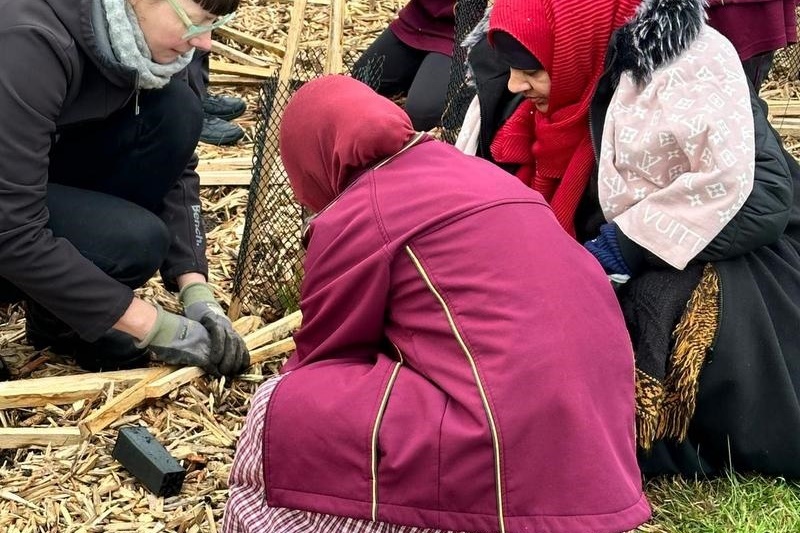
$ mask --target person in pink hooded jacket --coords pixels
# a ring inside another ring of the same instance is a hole
[[[317,215],[309,225],[301,303],[304,323],[295,337],[297,348],[278,376],[269,380],[256,393],[232,468],[224,529],[226,533],[265,531],[302,532],[343,531],[408,533],[425,531],[602,533],[632,530],[650,517],[635,457],[633,355],[621,312],[603,271],[591,255],[561,228],[542,196],[489,162],[461,154],[455,148],[414,131],[405,112],[361,83],[340,75],[312,80],[298,91],[286,108],[280,133],[281,155],[297,200]],[[356,107],[361,120],[351,119]]]

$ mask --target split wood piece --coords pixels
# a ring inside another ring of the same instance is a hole
[[[209,84],[213,86],[225,85],[242,86],[261,86],[264,82],[264,80],[260,78],[248,77],[235,75],[221,74],[215,74],[213,73],[209,75]]]
[[[221,74],[232,74],[260,78],[265,79],[275,77],[275,69],[271,67],[261,67],[226,63],[216,60],[211,59],[209,62],[210,68],[210,72]]]
[[[257,349],[250,352],[251,364],[259,364],[274,358],[276,356],[293,351],[296,347],[294,339],[291,337],[277,341]]]
[[[290,14],[290,23],[288,32],[286,49],[279,72],[276,91],[268,123],[268,130],[265,136],[265,145],[258,168],[268,169],[254,194],[252,205],[248,207],[248,212],[262,213],[267,211],[268,181],[266,177],[274,174],[276,165],[279,164],[278,151],[278,143],[280,120],[289,98],[290,88],[290,80],[299,48],[307,0],[295,0]],[[235,286],[228,312],[230,318],[235,319],[240,316],[243,302],[243,291],[246,283],[239,286]],[[254,261],[246,261],[241,265],[242,271],[238,279],[248,280],[253,276]]]
[[[302,316],[301,311],[297,311],[278,320],[243,337],[244,340],[249,350],[255,350],[267,344],[287,337],[300,327],[302,320]]]
[[[285,56],[286,49],[282,46],[248,34],[230,27],[222,26],[216,30],[217,34],[231,39],[242,45],[250,46],[254,48],[266,51],[281,57]]]
[[[254,58],[247,54],[217,41],[212,41],[212,46],[211,51],[216,54],[231,60],[239,64],[260,67],[267,67],[267,63],[262,60]]]
[[[45,446],[49,445],[56,446],[62,446],[78,444],[83,440],[80,430],[76,427],[56,427],[54,428],[0,428],[0,449],[11,449],[22,448],[34,445],[38,445]]]
[[[145,399],[158,398],[162,397],[179,387],[198,377],[202,377],[205,373],[200,367],[183,367],[147,384],[145,388]]]
[[[170,367],[155,368],[153,373],[130,387],[84,419],[78,425],[81,434],[85,439],[104,429],[117,420],[125,413],[145,400],[148,386],[165,376],[170,374],[174,370]]]
[[[200,181],[200,186],[249,186],[252,179],[252,171],[248,170],[231,170],[227,171],[221,170],[213,170],[211,171],[199,171]]]
[[[138,381],[153,375],[159,369],[145,368],[120,371],[82,374],[19,380],[0,383],[0,409],[44,406],[48,404],[58,405],[71,403],[83,399],[91,399],[95,397],[112,382],[127,383]]]
[[[343,68],[343,27],[346,9],[344,0],[332,0],[330,6],[330,18],[329,39],[326,58],[325,69],[325,74],[337,74],[342,72]]]

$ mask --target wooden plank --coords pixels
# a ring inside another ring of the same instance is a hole
[[[264,80],[260,78],[248,77],[236,75],[218,74],[211,73],[209,76],[209,84],[215,86],[223,85],[242,86],[259,86],[263,84]]]
[[[286,338],[300,327],[302,320],[302,316],[301,311],[297,311],[243,337],[249,350],[254,350],[274,341]]]
[[[252,171],[248,170],[231,170],[227,171],[221,170],[214,170],[210,171],[198,171],[201,186],[249,186],[252,179]]]
[[[221,74],[232,74],[265,79],[275,77],[275,69],[271,67],[260,67],[227,63],[212,59],[209,62],[210,68],[210,72]]]
[[[343,68],[343,25],[345,16],[346,8],[344,0],[332,0],[330,7],[330,24],[325,69],[325,74],[337,74],[342,72]]]
[[[242,157],[216,157],[208,159],[200,159],[198,163],[198,170],[229,170],[248,169],[252,168],[253,156],[244,156]]]
[[[783,116],[800,117],[800,101],[794,99],[790,100],[784,99],[768,99],[766,101],[769,107],[769,114],[775,116]]]
[[[307,0],[294,0],[290,16],[290,21],[287,38],[286,52],[283,58],[278,77],[277,89],[268,123],[268,130],[265,136],[266,141],[258,168],[267,169],[258,190],[253,199],[253,210],[257,212],[266,212],[267,207],[268,182],[267,177],[274,174],[275,166],[279,164],[278,149],[279,128],[283,111],[288,101],[290,92],[289,87],[290,80],[299,48]],[[227,315],[232,319],[236,319],[240,316],[243,301],[241,292],[233,292]],[[241,267],[240,279],[251,279],[253,274],[254,261],[246,261]]]
[[[258,364],[282,354],[287,353],[295,349],[295,343],[293,338],[289,337],[267,345],[250,352],[251,364]]]
[[[226,58],[243,65],[247,65],[259,67],[267,67],[268,65],[265,61],[252,57],[249,55],[217,41],[212,41],[212,52],[218,55]]]
[[[330,0],[307,0],[308,5],[323,6],[327,6],[330,4]],[[292,4],[294,0],[271,0],[278,3],[287,4]]]
[[[241,44],[269,52],[283,58],[287,50],[282,46],[251,35],[231,27],[223,26],[216,30],[217,34],[231,39]]]
[[[79,429],[76,427],[58,427],[54,428],[0,428],[0,449],[9,449],[22,448],[34,445],[47,446],[61,446],[79,444],[83,439]]]
[[[153,375],[159,369],[147,368],[130,370],[82,374],[11,381],[0,383],[0,409],[28,407],[38,407],[50,404],[58,405],[70,403],[82,399],[90,399],[95,397],[106,387],[113,382],[127,383],[137,381]]]
[[[780,135],[791,136],[800,136],[800,118],[783,118],[783,119],[772,120],[772,125]]]
[[[146,394],[148,386],[160,378],[171,373],[174,369],[170,367],[156,368],[153,374],[141,380],[108,402],[104,406],[93,412],[79,424],[80,434],[88,438],[107,427],[129,410],[138,405],[147,398]]]

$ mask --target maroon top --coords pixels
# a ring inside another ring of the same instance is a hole
[[[709,17],[708,23],[732,42],[742,61],[763,53],[780,49],[797,41],[795,0],[710,0],[707,12]]]
[[[352,78],[331,75],[308,83],[289,101],[281,128],[281,148],[293,186],[303,181],[318,181],[315,191],[328,191],[327,206],[310,225],[301,302],[304,323],[295,337],[297,349],[271,399],[264,427],[264,470],[268,505],[378,521],[456,531],[497,532],[501,520],[509,532],[602,533],[631,530],[650,516],[634,454],[634,373],[632,348],[618,303],[602,268],[584,248],[562,230],[542,197],[488,161],[464,155],[449,145],[426,138],[380,168],[366,171],[355,181],[337,178],[339,170],[362,158],[351,147],[379,140],[366,127],[345,129],[356,108],[361,125],[378,124],[381,108],[368,102],[382,98]],[[346,131],[356,138],[348,143],[329,133]]]
[[[410,0],[408,4],[399,12],[398,17],[390,24],[389,28],[399,40],[411,47],[420,50],[441,53],[452,57],[454,43],[455,23],[454,10],[455,0]]]

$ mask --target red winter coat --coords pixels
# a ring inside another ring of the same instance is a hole
[[[590,255],[561,229],[541,196],[495,166],[427,138],[378,169],[365,172],[312,223],[302,294],[303,326],[296,336],[297,353],[284,368],[293,370],[278,384],[270,402],[264,430],[264,466],[268,505],[445,530],[570,533],[628,531],[649,518],[649,507],[642,492],[634,445],[634,373],[631,346],[616,299],[602,269]],[[306,105],[306,113],[326,108],[322,105]]]

